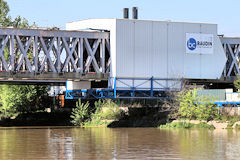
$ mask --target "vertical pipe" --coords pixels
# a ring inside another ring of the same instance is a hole
[[[116,80],[117,80],[115,76],[114,78],[114,98],[118,98],[117,97],[116,91],[117,93],[116,88]]]
[[[138,8],[137,7],[133,7],[132,10],[132,19],[138,19]]]
[[[150,81],[151,79],[151,97],[153,97],[153,77],[151,77]]]
[[[67,79],[66,81],[66,85],[65,83],[66,88],[65,97],[65,99],[68,99],[67,94],[68,96],[68,90],[67,83]]]
[[[129,8],[124,8],[123,11],[123,17],[124,19],[128,19],[129,17]]]

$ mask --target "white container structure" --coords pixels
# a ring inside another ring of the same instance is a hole
[[[110,31],[111,63],[111,71],[110,76],[120,80],[116,82],[115,87],[122,89],[132,88],[137,89],[150,89],[153,84],[153,89],[166,88],[174,87],[175,81],[168,81],[172,79],[220,79],[226,60],[226,56],[219,38],[217,35],[217,24],[195,23],[175,22],[165,21],[139,20],[135,19],[91,19],[87,20],[84,20],[72,22],[66,24],[66,30],[101,29]],[[145,81],[150,78],[157,79],[151,85],[151,81]],[[110,87],[114,88],[114,84],[113,81],[109,81]]]

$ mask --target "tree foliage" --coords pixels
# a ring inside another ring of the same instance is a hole
[[[206,120],[208,121],[214,119],[217,115],[217,110],[216,106],[212,103],[212,101],[209,97],[199,96],[198,97],[197,90],[195,89],[191,90],[189,90],[181,93],[181,94],[178,95],[178,100],[180,107],[178,112],[180,115],[180,117],[189,119]]]
[[[38,110],[38,109],[42,109],[46,106],[44,106],[44,101],[47,89],[47,86],[27,85],[2,85],[0,88],[1,93],[0,96],[0,103],[1,105],[0,110],[4,118],[8,118],[12,116],[16,113],[26,113]]]
[[[31,25],[29,25],[28,21],[24,17],[18,16],[13,20],[12,19],[10,15],[9,14],[10,9],[6,1],[2,0],[0,0],[0,27],[11,27],[9,26],[16,28],[29,28],[37,25],[35,23]]]
[[[0,110],[2,117],[7,118],[11,117],[12,116],[17,113],[30,112],[34,111],[43,107],[44,107],[43,102],[45,94],[46,96],[47,90],[47,86],[43,86],[23,85],[0,85]],[[13,21],[11,18],[9,14],[10,9],[6,1],[2,0],[0,0],[0,27],[8,27],[10,26],[16,28],[29,28],[36,24],[30,25],[29,25],[28,21],[24,18],[20,16],[17,16]],[[7,47],[5,48],[4,49],[4,55],[6,59],[7,59],[9,55],[9,51]]]
[[[0,0],[0,25],[1,27],[5,27],[10,26],[12,22],[11,21],[11,17],[9,16],[9,12],[10,10],[8,5],[7,2],[3,1],[5,0]]]
[[[239,90],[240,88],[240,75],[238,75],[237,78],[238,79],[234,81],[234,87]]]

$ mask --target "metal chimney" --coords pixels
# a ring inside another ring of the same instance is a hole
[[[138,8],[137,7],[133,7],[132,10],[132,18],[134,19],[138,19]]]
[[[124,8],[123,11],[123,17],[124,19],[128,19],[129,17],[129,8]]]

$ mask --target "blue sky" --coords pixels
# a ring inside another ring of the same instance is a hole
[[[122,8],[126,7],[130,8],[136,5],[139,9],[139,19],[168,20],[190,22],[199,22],[214,23],[218,24],[218,32],[227,36],[240,36],[240,26],[239,15],[240,0],[6,0],[10,7],[10,15],[13,17],[20,15],[28,19],[30,23],[36,22],[37,25],[41,27],[51,27],[55,26],[65,30],[65,23],[77,20],[93,18],[122,18]]]

